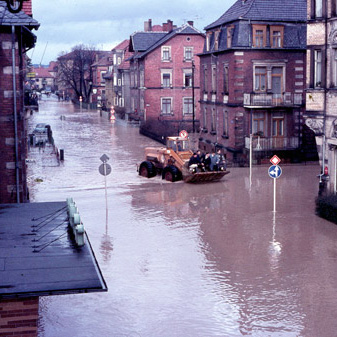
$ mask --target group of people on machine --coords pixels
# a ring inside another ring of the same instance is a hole
[[[222,154],[220,149],[216,150],[218,151],[212,151],[211,153],[205,152],[207,153],[202,154],[200,150],[194,153],[193,154],[188,163],[189,168],[194,172],[200,171],[204,172],[211,171],[225,171],[226,169],[226,161],[224,155]]]

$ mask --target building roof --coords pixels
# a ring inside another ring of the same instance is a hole
[[[43,67],[38,67],[40,68],[33,68],[32,71],[33,72],[35,73],[35,78],[53,78],[54,76],[50,73],[48,69]]]
[[[146,50],[151,46],[168,34],[167,32],[136,32],[130,36],[130,52],[135,51],[142,52]]]
[[[129,44],[129,40],[127,39],[126,39],[123,41],[113,48],[112,47],[112,51],[119,50],[124,50],[128,48]]]
[[[126,49],[124,56],[124,58],[121,63],[118,67],[119,70],[126,70],[130,69],[130,59],[133,55],[133,53],[127,50]]]
[[[0,298],[9,298],[77,293],[107,291],[106,285],[93,252],[88,238],[85,233],[86,244],[81,247],[76,246],[68,231],[67,202],[47,202],[43,203],[5,204],[0,205]]]
[[[277,0],[238,0],[216,21],[205,27],[205,30],[211,29],[239,19],[263,21],[280,21],[297,22],[301,21],[305,23],[307,14],[307,0],[285,0],[281,1]]]
[[[142,53],[138,54],[135,58],[141,58],[143,57],[157,48],[175,36],[180,35],[205,35],[192,26],[188,25],[190,24],[186,24],[169,32],[166,32],[164,36],[153,44]]]
[[[24,26],[32,28],[39,29],[38,28],[40,24],[34,19],[23,11],[21,11],[18,13],[11,13],[7,8],[6,2],[4,1],[0,1],[0,25],[5,26]]]
[[[92,64],[92,67],[104,66],[108,66],[112,64],[111,60],[110,59],[112,56],[113,55],[111,51],[104,51],[99,57],[98,61]]]

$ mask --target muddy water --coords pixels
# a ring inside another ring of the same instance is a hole
[[[30,130],[38,121],[51,124],[56,145],[64,150],[65,161],[58,166],[48,156],[48,149],[43,153],[30,152],[36,163],[29,163],[31,178],[31,199],[35,202],[64,200],[68,197],[74,197],[109,289],[108,293],[45,297],[41,301],[39,337],[76,336],[170,337],[253,336],[336,336],[337,324],[335,317],[337,306],[337,226],[315,216],[314,201],[317,192],[319,167],[315,165],[299,166],[282,166],[283,174],[277,181],[277,212],[273,214],[273,182],[267,173],[267,167],[254,167],[251,186],[248,168],[233,168],[222,182],[200,185],[166,182],[157,177],[150,180],[137,176],[136,166],[143,158],[143,147],[157,143],[140,135],[137,128],[118,122],[112,124],[95,112],[75,110],[71,104],[44,99],[39,110],[29,120]],[[108,154],[112,172],[107,178],[108,217],[105,206],[104,177],[98,173],[101,154]],[[34,182],[37,177],[43,182]]]

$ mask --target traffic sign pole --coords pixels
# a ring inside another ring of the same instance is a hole
[[[272,179],[273,177],[274,182],[273,187],[274,185],[273,192],[273,211],[275,215],[276,209],[276,179],[280,177],[282,173],[282,169],[277,165],[279,164],[281,160],[278,156],[274,155],[270,160],[270,161],[273,165],[269,167],[268,172],[269,175]]]
[[[275,214],[276,210],[276,180],[278,179],[274,178],[274,191],[273,206],[273,211]]]

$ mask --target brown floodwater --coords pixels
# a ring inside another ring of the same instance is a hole
[[[48,148],[40,151],[32,150],[28,159],[31,202],[61,201],[71,196],[76,203],[109,289],[107,293],[54,296],[41,298],[39,337],[77,336],[136,337],[289,336],[336,336],[337,326],[337,226],[315,216],[315,198],[318,192],[318,174],[320,170],[316,164],[300,165],[281,165],[283,172],[276,185],[276,213],[273,212],[273,180],[268,175],[268,166],[253,167],[251,185],[248,168],[230,168],[231,172],[221,182],[197,185],[165,182],[158,177],[148,179],[138,176],[136,167],[143,159],[143,147],[158,143],[139,134],[138,128],[119,121],[112,123],[95,111],[73,109],[72,105],[43,97],[39,111],[29,118],[29,132],[40,121],[51,125],[56,146],[64,151],[65,161],[58,166]],[[113,170],[107,177],[108,214],[106,208],[104,177],[99,172],[100,158],[105,153]]]

